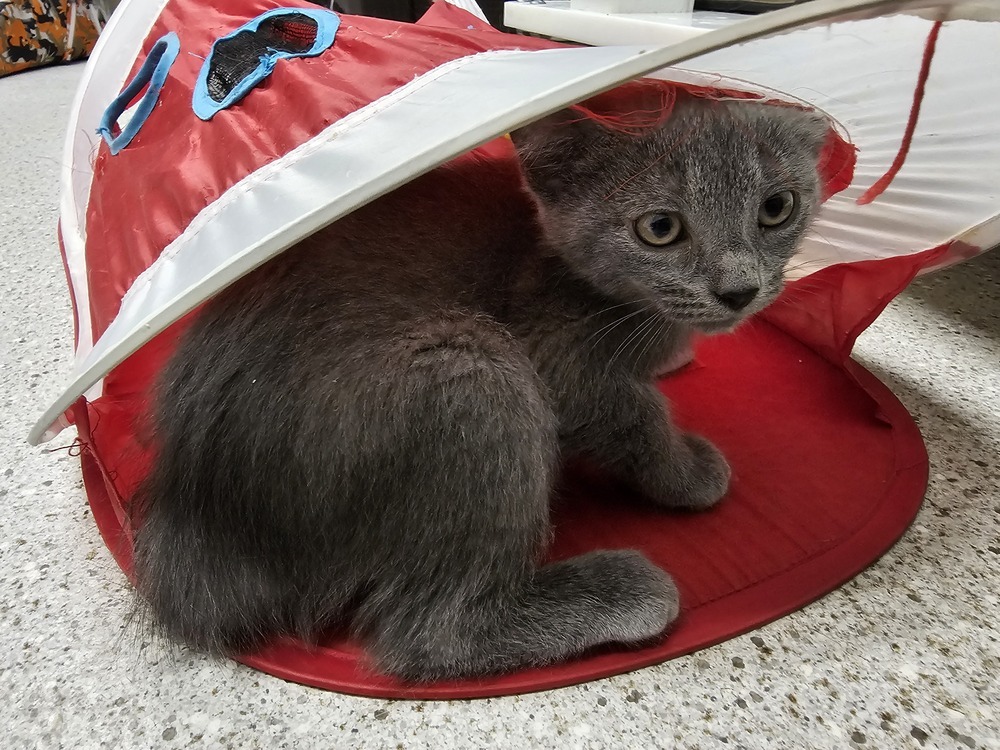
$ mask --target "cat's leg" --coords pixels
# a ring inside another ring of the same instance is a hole
[[[414,587],[406,601],[401,602],[391,618],[382,621],[367,638],[378,668],[405,680],[417,682],[480,676],[557,663],[601,644],[640,644],[659,636],[675,619],[679,610],[677,589],[668,575],[635,550],[598,551],[542,567],[514,588],[498,575],[482,577],[462,595],[441,596],[441,592]],[[470,577],[483,571],[469,570]]]
[[[680,431],[672,422],[667,401],[654,386],[625,379],[595,378],[592,391],[581,391],[585,396],[567,399],[560,416],[564,425],[563,443],[566,451],[586,456],[652,501],[667,507],[702,509],[710,507],[720,500],[727,491],[731,472],[727,462],[717,448],[704,437]]]
[[[381,669],[410,681],[488,674],[559,661],[599,644],[639,642],[661,633],[677,615],[677,592],[669,576],[635,551],[602,551],[538,568],[537,559],[549,538],[548,501],[558,448],[555,419],[532,365],[502,329],[484,320],[448,320],[423,324],[404,338],[392,382],[383,392],[383,401],[405,453],[392,460],[403,462],[372,480],[375,494],[391,491],[393,507],[368,546],[378,547],[369,594],[360,606],[354,625]]]

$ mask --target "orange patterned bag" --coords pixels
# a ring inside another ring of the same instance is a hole
[[[103,26],[103,14],[91,0],[0,0],[0,77],[36,66],[79,59],[89,55]]]

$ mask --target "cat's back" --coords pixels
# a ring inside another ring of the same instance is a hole
[[[338,379],[345,394],[377,379],[378,373],[398,370],[406,356],[400,349],[418,341],[474,328],[477,340],[493,351],[507,336],[502,320],[522,269],[539,250],[534,206],[523,189],[519,170],[514,160],[478,161],[468,157],[420,178],[362,208],[303,241],[226,289],[195,317],[168,372],[166,382],[204,381],[206,398],[219,389],[257,388],[264,379],[283,392],[305,392],[328,379]]]
[[[520,173],[513,160],[485,160],[470,157],[429,173],[358,210],[290,249],[271,269],[266,267],[243,286],[253,296],[253,287],[275,285],[274,302],[336,312],[345,321],[359,316],[369,320],[397,317],[408,310],[465,309],[471,312],[491,312],[499,305],[524,262],[535,253],[538,244],[533,205],[522,187]]]

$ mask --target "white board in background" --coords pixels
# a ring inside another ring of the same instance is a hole
[[[677,13],[642,13],[610,14],[573,9],[570,0],[546,0],[538,3],[520,2],[507,2],[504,6],[504,25],[519,31],[595,46],[653,44],[660,46],[670,45],[746,19],[746,15],[711,12]]]

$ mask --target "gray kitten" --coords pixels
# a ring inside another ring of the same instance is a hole
[[[665,509],[705,509],[725,495],[730,472],[726,461],[708,440],[676,430],[654,381],[692,331],[726,331],[773,300],[818,201],[817,157],[828,128],[818,117],[791,108],[680,98],[664,125],[627,135],[565,111],[512,134],[523,170],[460,161],[416,181],[312,236],[221,294],[196,317],[162,376],[152,416],[159,450],[136,503],[135,572],[139,590],[165,634],[212,652],[241,652],[284,633],[315,641],[335,627],[361,637],[378,668],[409,681],[466,677],[555,662],[602,643],[638,643],[662,633],[678,614],[678,593],[670,577],[635,550],[602,550],[545,566],[550,490],[562,459],[584,456]]]

